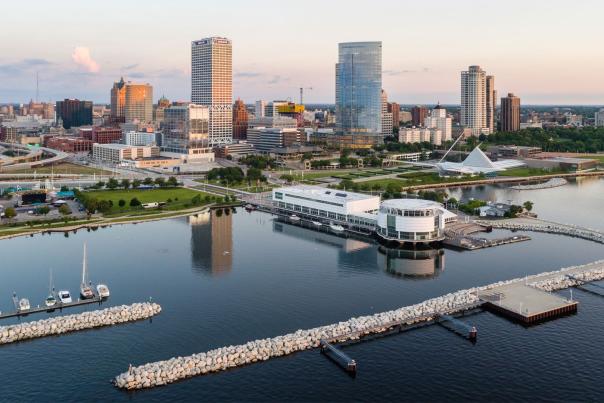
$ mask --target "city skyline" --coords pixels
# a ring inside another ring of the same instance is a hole
[[[162,8],[159,2],[147,2],[147,18],[133,20],[129,17],[137,11],[137,2],[108,0],[92,14],[88,5],[60,1],[49,4],[35,0],[27,14],[21,13],[15,4],[5,4],[5,14],[14,16],[2,24],[9,31],[29,33],[19,37],[19,47],[9,40],[0,45],[0,102],[27,102],[36,96],[36,71],[40,84],[40,101],[70,98],[85,99],[100,103],[109,103],[108,87],[122,76],[127,80],[149,82],[154,88],[155,102],[162,94],[173,100],[188,100],[190,88],[190,42],[199,38],[222,35],[233,41],[233,98],[252,103],[258,99],[297,99],[300,85],[314,88],[305,94],[306,103],[335,103],[333,66],[337,61],[337,43],[356,41],[381,41],[383,45],[383,86],[392,101],[402,103],[459,104],[458,73],[475,63],[497,77],[497,89],[502,95],[511,92],[521,94],[525,104],[601,104],[604,85],[598,75],[603,59],[585,38],[597,38],[603,32],[596,17],[604,6],[594,1],[580,2],[569,11],[561,2],[509,2],[504,6],[467,0],[450,4],[441,0],[426,4],[386,1],[373,8],[362,7],[360,2],[348,2],[344,12],[336,1],[320,5],[314,1],[293,5],[272,1],[261,1],[250,4],[236,1],[209,6],[197,2],[177,1],[174,8]],[[581,16],[581,23],[573,23],[571,30],[561,30],[555,22],[566,20],[574,13]],[[38,31],[50,18],[57,28],[43,34]],[[202,29],[198,23],[200,15],[205,15]],[[523,13],[516,13],[518,4],[522,6]],[[472,36],[472,41],[458,40]],[[190,11],[181,13],[183,6]],[[429,30],[425,24],[429,16]]]

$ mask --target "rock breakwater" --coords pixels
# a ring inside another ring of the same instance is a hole
[[[339,342],[361,338],[366,335],[384,332],[396,325],[409,325],[434,319],[438,314],[449,314],[480,306],[482,303],[476,295],[478,291],[520,281],[547,291],[551,291],[575,285],[575,281],[568,278],[568,274],[585,281],[596,281],[604,278],[604,260],[585,265],[566,268],[556,271],[529,276],[459,291],[391,311],[353,318],[340,323],[305,330],[301,330],[281,336],[251,341],[243,345],[223,347],[184,357],[174,357],[167,360],[146,364],[132,368],[114,378],[114,384],[119,388],[131,390],[147,388],[165,385],[187,378],[225,370],[301,351],[318,347],[321,339]]]
[[[67,333],[81,330],[114,325],[148,318],[161,313],[161,306],[155,303],[146,302],[112,307],[101,310],[91,311],[75,314],[55,317],[38,321],[28,322],[0,327],[0,345],[25,340]]]

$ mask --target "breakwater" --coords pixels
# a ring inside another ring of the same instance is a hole
[[[51,318],[42,320],[10,325],[0,327],[0,345],[25,340],[67,333],[86,329],[90,329],[145,319],[161,313],[161,308],[159,304],[147,302],[112,307],[101,310],[83,312],[83,313],[61,316]]]
[[[562,186],[567,184],[568,182],[566,179],[557,177],[542,183],[525,185],[519,185],[511,186],[510,189],[519,190],[532,190],[545,189]]]
[[[537,220],[535,218],[534,222],[507,220],[496,221],[476,220],[475,223],[487,226],[492,226],[492,228],[515,230],[540,232],[565,235],[584,239],[600,243],[604,243],[604,233],[594,229],[585,228],[573,225],[556,223],[547,221]]]
[[[148,388],[165,385],[191,377],[216,372],[310,349],[319,347],[322,339],[331,342],[341,342],[358,339],[368,335],[386,332],[396,326],[407,325],[433,320],[444,314],[452,314],[480,306],[482,302],[477,296],[478,291],[489,289],[515,282],[522,282],[547,291],[551,291],[576,285],[577,281],[565,276],[569,274],[582,281],[592,281],[604,279],[604,260],[585,265],[566,268],[559,270],[496,283],[485,286],[462,290],[413,305],[386,312],[352,318],[346,321],[305,330],[300,330],[281,336],[251,341],[245,344],[218,348],[184,357],[174,357],[167,360],[131,367],[113,380],[116,387],[129,390]]]

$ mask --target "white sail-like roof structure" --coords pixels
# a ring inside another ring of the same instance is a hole
[[[516,160],[509,160],[491,161],[478,146],[466,157],[466,158],[462,163],[451,162],[443,162],[437,163],[437,167],[440,171],[453,173],[468,174],[472,174],[489,173],[501,171],[511,168],[520,167],[525,165],[524,161]]]

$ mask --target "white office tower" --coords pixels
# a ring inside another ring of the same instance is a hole
[[[440,130],[442,135],[442,141],[444,142],[448,141],[452,139],[452,118],[448,117],[446,109],[441,106],[438,103],[437,106],[430,111],[429,116],[426,117],[424,121],[424,126],[427,128],[435,128]]]
[[[263,100],[259,100],[255,102],[255,118],[262,118],[266,116],[266,112],[267,102]]]
[[[232,43],[228,38],[212,37],[192,42],[191,48],[192,54],[191,100],[194,104],[207,106],[209,110],[209,146],[232,143]]]
[[[488,134],[487,117],[486,72],[478,66],[470,66],[468,71],[461,71],[461,110],[460,121],[461,125],[471,130],[472,135],[478,136],[482,133]]]

